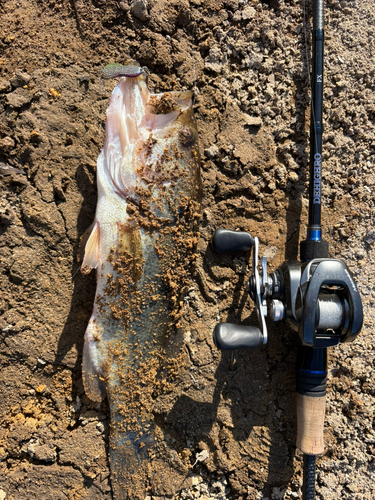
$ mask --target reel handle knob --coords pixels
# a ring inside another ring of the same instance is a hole
[[[215,251],[220,252],[247,251],[251,249],[254,244],[254,239],[250,233],[244,232],[234,231],[223,229],[217,229],[214,233],[212,240],[213,247]]]
[[[260,329],[256,327],[240,325],[236,325],[223,322],[225,323],[218,323],[214,329],[213,338],[215,345],[221,350],[245,348],[252,348],[259,347],[263,342],[263,335]]]

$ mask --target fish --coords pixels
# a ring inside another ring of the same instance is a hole
[[[144,499],[156,477],[163,435],[154,418],[153,406],[158,397],[173,389],[173,381],[177,375],[182,353],[175,348],[183,304],[182,295],[195,259],[201,208],[202,190],[197,128],[193,112],[191,91],[151,93],[147,85],[147,74],[141,73],[137,76],[123,77],[113,91],[106,114],[106,129],[104,145],[97,161],[97,177],[98,197],[94,221],[82,239],[83,256],[81,271],[86,274],[95,268],[97,284],[92,314],[85,333],[82,366],[82,375],[86,394],[93,401],[99,402],[108,397],[110,412],[109,455],[112,487],[115,499]]]

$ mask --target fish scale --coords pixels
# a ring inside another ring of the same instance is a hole
[[[95,402],[108,396],[111,416],[109,451],[114,499],[142,499],[155,480],[156,469],[159,481],[162,475],[159,456],[164,445],[162,432],[153,419],[153,406],[156,398],[170,389],[182,354],[172,355],[170,347],[181,312],[179,304],[181,290],[188,277],[197,238],[196,229],[200,214],[201,186],[196,127],[192,111],[192,92],[170,92],[163,94],[151,94],[147,87],[145,75],[122,79],[113,91],[107,112],[105,143],[97,163],[98,202],[94,221],[84,239],[85,251],[82,267],[84,273],[96,268],[97,287],[93,311],[85,336],[82,371],[86,395]]]

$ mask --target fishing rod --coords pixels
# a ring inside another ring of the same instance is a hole
[[[353,341],[360,332],[363,321],[362,302],[351,272],[343,261],[335,258],[329,258],[328,245],[322,238],[321,215],[322,145],[323,123],[323,71],[324,39],[324,0],[314,0],[313,9],[312,89],[311,106],[309,185],[309,214],[306,240],[300,242],[300,261],[286,261],[268,276],[266,256],[261,258],[261,271],[258,270],[259,240],[248,233],[219,229],[215,231],[212,241],[214,250],[218,252],[247,251],[252,250],[252,270],[248,285],[249,294],[255,305],[259,327],[219,323],[214,329],[214,342],[219,349],[255,348],[268,342],[266,319],[269,309],[273,321],[283,320],[288,327],[297,334],[299,344],[296,364],[297,446],[304,454],[302,500],[313,500],[315,496],[315,460],[324,450],[324,440],[323,436],[327,378],[327,348],[343,342]]]

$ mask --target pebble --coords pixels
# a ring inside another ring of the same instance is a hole
[[[208,158],[215,158],[219,152],[219,148],[215,145],[213,145],[206,149],[204,151],[205,156]]]
[[[11,89],[11,85],[9,81],[3,78],[0,78],[0,93],[7,92],[9,92]]]
[[[126,11],[125,12],[129,10],[129,5],[124,1],[120,1],[118,5],[120,10]]]
[[[134,17],[143,22],[148,20],[149,16],[147,9],[147,0],[133,0],[131,3],[130,8],[130,12]]]
[[[99,422],[96,426],[97,430],[101,433],[103,433],[105,428],[103,423],[101,422]]]
[[[25,89],[21,88],[17,88],[16,90],[6,95],[6,99],[9,105],[14,108],[19,108],[31,102],[32,98],[32,95]]]
[[[247,114],[243,113],[242,117],[243,116],[246,123],[246,125],[251,126],[259,127],[262,126],[263,122],[261,117],[259,116],[251,116]]]
[[[1,140],[0,145],[0,149],[5,152],[9,152],[10,151],[15,147],[15,142],[11,137],[7,136],[6,136]]]
[[[369,229],[364,239],[365,242],[370,245],[374,243],[375,243],[375,230],[371,229]]]
[[[245,20],[251,19],[255,17],[256,17],[256,10],[252,7],[248,6],[250,7],[245,7],[243,11],[242,12],[242,19]]]
[[[27,446],[22,448],[22,451],[26,451],[26,452],[30,457],[42,462],[49,463],[54,463],[57,458],[57,454],[55,450],[46,444],[39,444],[39,440],[35,442],[30,442]]]
[[[356,257],[360,259],[364,258],[366,255],[365,251],[361,248],[360,248],[355,251],[355,253]]]
[[[19,70],[17,70],[14,77],[10,79],[10,82],[13,88],[24,87],[22,86],[28,85],[31,79],[30,75]]]
[[[299,178],[297,173],[293,171],[288,174],[289,181],[294,182],[298,181]]]
[[[6,496],[6,492],[4,490],[0,489],[0,500],[5,500]]]
[[[209,456],[209,452],[206,450],[202,450],[202,451],[196,454],[196,460],[193,466],[197,465],[196,464],[196,463],[205,461]]]

